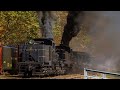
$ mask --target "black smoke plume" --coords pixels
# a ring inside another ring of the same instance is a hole
[[[38,11],[37,14],[38,14],[38,18],[40,27],[41,27],[42,37],[46,38],[53,39],[52,28],[53,30],[54,20],[54,15],[52,11]]]
[[[87,34],[88,34],[90,39],[91,39],[91,44],[86,45],[87,49],[88,50],[82,49],[82,51],[86,50],[85,51],[90,54],[91,58],[90,61],[89,66],[86,67],[88,68],[95,69],[105,71],[115,72],[120,72],[120,11],[84,11],[85,16],[84,19],[84,26],[87,27],[88,27],[87,30],[88,31]],[[76,47],[79,48],[80,48],[79,40],[76,39],[76,40],[73,39],[74,42],[71,41],[71,44],[74,43],[76,44],[72,45],[71,46],[73,50],[77,50]],[[81,49],[78,50],[81,51]],[[82,59],[77,59],[80,60]]]
[[[68,14],[67,19],[67,23],[64,27],[64,30],[61,42],[61,44],[66,45],[64,46],[69,46],[69,42],[70,42],[72,38],[76,36],[80,30],[80,24],[81,24],[83,19],[84,13],[83,11],[69,11]]]

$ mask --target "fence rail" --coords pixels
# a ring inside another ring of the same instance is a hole
[[[88,77],[92,77],[91,78],[96,76],[88,76],[88,71],[91,72],[103,73],[102,74],[102,78],[100,79],[106,79],[106,74],[118,76],[120,76],[120,74],[119,73],[115,73],[103,71],[96,70],[84,68],[84,79],[88,79]]]

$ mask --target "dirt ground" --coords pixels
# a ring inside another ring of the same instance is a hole
[[[15,75],[0,75],[0,79],[84,79],[84,76],[79,74],[68,74],[70,75],[65,75],[53,76],[45,77],[41,77],[37,76],[36,78],[36,76],[29,78],[22,78],[21,76]],[[106,80],[107,79],[120,79],[119,77],[112,77],[114,76],[110,77],[112,76],[107,76]],[[101,77],[97,77],[97,76],[92,79],[101,79]],[[90,77],[89,79],[91,79]]]
[[[27,78],[23,78],[19,76],[15,75],[0,75],[0,79],[83,79],[83,75],[77,74],[72,74],[68,75],[62,75],[49,77],[42,77],[44,78],[39,77],[35,77]]]

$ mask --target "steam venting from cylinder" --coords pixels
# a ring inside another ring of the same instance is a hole
[[[82,11],[69,11],[68,14],[67,19],[67,23],[64,27],[64,30],[62,38],[61,43],[62,44],[69,47],[69,43],[73,37],[77,36],[77,34],[78,34],[80,30],[80,26],[82,22],[84,14],[84,12]]]
[[[54,23],[54,17],[52,11],[39,11],[37,12],[38,16],[39,24],[41,28],[42,36],[44,38],[52,39],[53,41],[53,35],[52,30]]]

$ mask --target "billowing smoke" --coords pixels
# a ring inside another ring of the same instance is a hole
[[[38,11],[37,14],[38,12],[38,16],[40,27],[41,27],[42,37],[46,38],[53,39],[53,35],[52,31],[54,23],[54,17],[55,19],[53,12],[51,11]]]
[[[67,20],[67,24],[65,25],[63,34],[62,38],[61,43],[67,46],[69,46],[69,43],[73,37],[74,37],[79,33],[81,24],[87,24],[83,26],[87,26],[89,27],[88,34],[90,35],[92,42],[92,44],[88,46],[88,53],[93,56],[93,58],[90,63],[90,68],[102,70],[106,70],[111,71],[111,70],[116,71],[114,70],[119,71],[120,65],[120,28],[120,11],[69,11],[68,13]],[[45,11],[38,14],[40,15],[39,19],[40,23],[42,23],[43,27],[43,36],[49,38],[53,38],[52,31],[51,32],[53,23],[49,23],[53,21],[53,19],[50,12]],[[78,42],[76,41],[76,43],[80,43]],[[42,18],[41,16],[42,14]],[[80,47],[79,45],[78,47]],[[72,48],[74,48],[73,46]]]
[[[82,11],[69,11],[68,13],[67,20],[67,24],[64,26],[64,30],[61,42],[63,44],[66,46],[69,46],[69,42],[70,42],[72,38],[76,36],[80,30],[80,25],[84,19],[84,12]]]
[[[91,64],[92,68],[101,70],[114,71],[119,71],[120,67],[120,39],[119,41],[120,37],[120,11],[89,11],[87,12],[87,11],[85,12],[88,17],[89,15],[89,18],[93,18],[94,19],[90,22],[92,23],[89,28],[90,30],[89,35],[91,36],[92,40],[92,45],[90,45],[88,49],[89,49],[88,51],[93,57],[93,61],[92,59]]]

